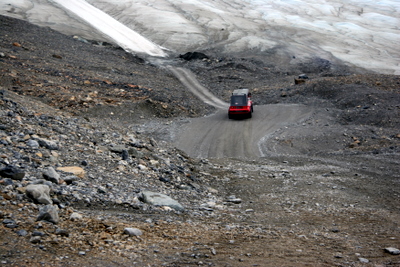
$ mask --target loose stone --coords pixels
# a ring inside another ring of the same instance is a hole
[[[126,234],[130,236],[139,236],[143,234],[141,230],[137,228],[125,228],[124,230],[124,234]]]
[[[83,217],[82,214],[80,214],[76,212],[72,213],[70,216],[70,220],[75,221],[82,220]]]
[[[63,179],[67,185],[69,185],[76,181],[80,180],[79,179],[77,176],[71,175],[69,176],[68,176]]]
[[[123,150],[122,151],[122,160],[128,160],[129,158],[129,154],[127,150],[125,149]]]
[[[55,234],[58,235],[65,237],[68,237],[69,235],[69,231],[64,229],[56,229]]]
[[[167,206],[172,208],[178,211],[182,211],[185,209],[184,208],[180,203],[166,195],[158,193],[147,191],[143,191],[145,192],[142,192],[141,200],[146,203],[157,206]]]
[[[28,232],[26,230],[22,229],[20,230],[19,230],[15,233],[18,233],[16,234],[20,236],[24,236],[28,235]]]
[[[52,201],[50,197],[50,188],[48,185],[38,184],[31,184],[26,187],[26,194],[29,198],[33,199],[36,203],[43,204],[52,204]]]
[[[30,139],[26,142],[27,146],[28,146],[35,149],[39,148],[40,145],[39,144],[36,140]]]
[[[0,170],[0,176],[7,178],[10,178],[14,180],[21,180],[24,178],[25,174],[25,172],[19,168],[9,165]]]
[[[37,140],[40,146],[44,147],[50,150],[58,150],[58,145],[55,141],[39,138]]]
[[[32,236],[45,236],[46,234],[44,232],[38,231],[33,231],[32,234]]]
[[[41,237],[39,236],[33,236],[30,240],[29,242],[35,244],[42,242],[41,241]]]
[[[400,255],[400,249],[392,247],[388,247],[383,250],[386,250],[384,251],[393,255]]]
[[[58,208],[55,206],[51,205],[47,205],[42,208],[41,208],[39,212],[39,216],[37,217],[37,221],[47,221],[56,224],[59,222]]]
[[[57,170],[62,171],[68,173],[74,174],[76,176],[80,178],[84,178],[85,176],[85,172],[83,168],[76,166],[66,166],[64,167],[58,167]]]
[[[53,167],[49,167],[43,171],[43,178],[56,184],[59,184],[60,176],[60,174],[59,174],[55,171]]]
[[[233,203],[235,204],[239,204],[243,201],[239,198],[234,197],[236,196],[229,196],[227,200],[227,202]]]

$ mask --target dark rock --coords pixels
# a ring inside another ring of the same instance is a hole
[[[182,55],[178,55],[180,56],[178,57],[189,61],[191,60],[204,59],[208,59],[209,57],[203,53],[199,52],[188,52]]]
[[[72,175],[65,177],[64,180],[68,186],[69,185],[71,184],[75,181],[78,181],[79,179],[79,177]]]
[[[12,224],[6,224],[5,227],[13,229],[14,228],[18,228],[18,225],[14,223],[10,223]]]
[[[13,185],[14,184],[13,180],[9,178],[5,178],[5,180],[4,178],[2,184],[7,185],[5,186],[9,185]]]
[[[166,183],[170,183],[172,181],[168,178],[164,177],[159,177],[159,180]]]
[[[123,150],[122,151],[122,160],[128,160],[129,158],[129,154],[127,150],[125,149]]]
[[[2,221],[4,222],[3,223],[6,228],[12,228],[10,229],[16,228],[18,227],[17,223],[14,220],[10,219],[6,219]]]
[[[32,236],[45,236],[46,234],[44,232],[38,231],[33,231],[32,234]]]
[[[10,165],[9,165],[4,168],[0,170],[0,176],[7,178],[10,178],[14,180],[21,180],[24,178],[25,174],[25,172],[18,168]]]
[[[306,82],[305,79],[297,79],[295,78],[294,80],[296,85],[305,83]]]
[[[25,230],[23,229],[19,230],[16,232],[17,235],[22,236],[27,236],[28,234],[29,233]]]
[[[69,237],[69,233],[70,234],[68,230],[62,229],[56,229],[55,234],[58,235],[65,237]]]
[[[2,223],[6,225],[6,224],[10,224],[15,223],[15,221],[11,219],[4,219]]]
[[[33,244],[37,244],[41,242],[41,237],[39,236],[35,236],[33,237],[28,241]]]

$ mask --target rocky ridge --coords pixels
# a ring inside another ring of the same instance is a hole
[[[51,249],[47,246],[58,246],[67,245],[83,251],[99,246],[93,245],[94,240],[86,244],[80,244],[81,236],[87,227],[94,227],[92,223],[107,224],[101,220],[88,222],[90,216],[83,218],[82,210],[118,212],[123,220],[136,220],[138,215],[148,216],[165,220],[171,213],[184,214],[182,218],[201,216],[218,203],[223,210],[223,199],[215,193],[219,192],[207,185],[213,177],[201,171],[201,166],[209,162],[187,158],[184,153],[173,148],[160,147],[154,139],[144,137],[134,132],[125,131],[125,135],[115,129],[106,127],[100,122],[89,122],[82,118],[52,113],[43,113],[25,108],[20,102],[22,98],[4,89],[1,93],[1,141],[2,151],[0,155],[2,165],[0,185],[2,210],[0,215],[3,223],[4,231],[15,229],[17,234],[22,236],[31,235],[29,242],[44,250]],[[180,202],[172,202],[165,198],[159,202],[151,201],[152,196],[146,196],[144,190],[153,191],[159,196],[165,194]],[[111,231],[122,236],[118,237],[124,239],[124,231],[115,229]],[[148,226],[159,219],[147,219]],[[109,235],[106,226],[100,234]],[[77,222],[86,223],[86,227],[78,227]],[[107,238],[99,237],[107,243]]]

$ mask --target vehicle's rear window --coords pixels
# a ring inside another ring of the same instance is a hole
[[[247,99],[246,95],[234,95],[232,96],[231,97],[231,106],[246,106],[247,104]]]

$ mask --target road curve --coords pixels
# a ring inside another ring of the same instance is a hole
[[[229,107],[229,104],[221,100],[215,96],[206,88],[199,83],[195,77],[195,75],[189,70],[184,68],[176,67],[168,65],[167,67],[180,81],[184,85],[195,95],[201,100],[205,103],[220,109],[225,109]]]
[[[234,120],[229,120],[227,110],[220,110],[212,116],[192,119],[185,127],[181,129],[175,140],[174,145],[185,152],[190,156],[196,158],[240,158],[255,159],[261,156],[268,154],[268,151],[261,151],[262,143],[268,141],[268,137],[281,128],[296,124],[310,117],[313,111],[311,107],[293,104],[274,104],[270,105],[255,106],[252,119]]]

